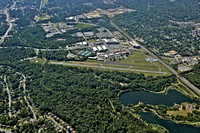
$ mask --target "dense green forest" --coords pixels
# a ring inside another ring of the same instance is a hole
[[[39,51],[38,56],[39,58],[43,58],[43,57],[47,59],[48,60],[55,60],[60,61],[67,60],[68,51]]]
[[[200,88],[200,64],[196,64],[198,65],[195,65],[193,69],[191,71],[183,73],[184,76],[188,79],[196,86],[199,88]]]
[[[4,64],[1,69],[1,73],[8,76],[7,80],[11,83],[14,90],[14,94],[12,99],[18,101],[14,105],[14,109],[22,112],[15,117],[10,118],[8,117],[4,118],[0,117],[1,123],[13,126],[16,124],[19,119],[29,116],[31,116],[30,111],[26,112],[25,110],[25,105],[21,104],[17,98],[18,93],[19,94],[23,92],[18,89],[19,81],[23,79],[16,72],[22,73],[27,77],[26,84],[27,91],[32,99],[36,107],[39,108],[39,113],[43,114],[47,112],[52,112],[68,123],[79,132],[121,132],[153,132],[152,125],[147,126],[143,121],[133,116],[131,112],[124,108],[118,99],[120,91],[142,90],[147,91],[161,91],[165,88],[176,82],[175,76],[154,78],[151,76],[146,76],[143,74],[137,74],[130,72],[106,71],[94,69],[62,66],[45,64],[44,65],[38,64],[28,61],[22,61],[18,62],[18,60],[30,57],[35,56],[34,50],[21,48],[5,48],[1,50],[1,65]],[[22,131],[36,131],[38,125],[41,125],[41,121],[36,123],[21,126],[17,125],[16,131],[20,129]],[[5,104],[1,104],[0,107],[3,110],[7,109],[8,105],[7,103]],[[2,102],[6,98],[7,93],[1,93],[2,97]],[[119,83],[126,84],[128,85],[122,85]]]
[[[22,72],[29,77],[29,81],[27,81],[28,90],[35,103],[37,107],[39,107],[40,112],[51,111],[62,118],[69,123],[79,132],[114,132],[118,131],[129,132],[148,132],[146,131],[152,132],[151,127],[147,127],[144,123],[131,115],[130,113],[123,109],[122,104],[118,100],[118,93],[122,90],[144,90],[161,91],[172,83],[176,81],[174,77],[157,77],[159,78],[146,77],[142,74],[129,73],[125,72],[121,72],[113,71],[115,72],[96,70],[84,68],[71,67],[67,67],[56,65],[46,65],[42,66],[38,64],[28,63],[30,62],[23,62],[25,63],[16,64],[15,67],[16,70]],[[127,83],[129,86],[123,86],[119,83]],[[113,109],[109,101],[110,99],[113,104],[115,109]]]
[[[0,14],[0,36],[4,35],[8,27],[7,24],[6,19],[6,15],[2,14],[1,16]]]
[[[0,61],[1,61],[0,63],[6,62],[10,62],[9,63],[14,61],[18,61],[22,59],[22,60],[28,57],[34,57],[36,54],[34,50],[29,48],[25,49],[26,48],[1,48],[0,51]]]
[[[12,3],[12,0],[2,0],[0,3],[0,8],[4,8],[5,7],[9,4]]]

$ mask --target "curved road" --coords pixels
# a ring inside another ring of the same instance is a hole
[[[26,80],[26,76],[25,78],[24,74],[22,74],[23,78],[24,78],[23,83],[24,94],[24,98],[28,106],[31,110],[33,114],[34,119],[37,120],[36,114],[35,113],[33,109],[30,105],[28,101],[27,97],[25,93],[26,93],[26,82],[25,84]]]
[[[6,83],[6,87],[9,99],[9,117],[12,117],[11,109],[12,103],[12,99],[10,94],[10,90],[9,90],[7,81],[6,80],[6,75],[4,78],[4,82]]]
[[[8,35],[10,31],[11,31],[13,27],[13,23],[11,23],[9,11],[10,10],[6,8],[4,11],[4,15],[5,13],[7,17],[6,21],[8,22],[9,26],[8,30],[6,32],[2,38],[1,37],[0,44],[2,44],[3,43],[5,39]],[[14,4],[9,8],[12,9],[16,6],[16,2],[14,2]]]
[[[158,62],[159,62],[174,74],[184,83],[188,86],[199,95],[200,95],[200,89],[195,86],[191,83],[185,78],[182,76],[172,68],[161,60],[161,59],[154,54],[142,45],[141,44],[136,42],[130,35],[120,28],[115,24],[111,21],[110,22],[116,29],[122,33],[131,41],[133,41],[137,43],[140,47],[154,58],[158,60]]]

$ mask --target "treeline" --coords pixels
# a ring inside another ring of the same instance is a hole
[[[63,61],[69,59],[67,58],[68,52],[69,51],[60,50],[62,51],[40,51],[38,52],[38,56],[39,58],[43,58],[43,57],[47,59],[48,60],[52,60]]]
[[[25,58],[32,57],[36,56],[36,52],[32,49],[28,48],[1,48],[0,51],[0,59],[1,63],[6,62],[20,61],[20,60]]]
[[[52,112],[59,116],[75,128],[79,132],[148,132],[153,132],[152,128],[145,125],[143,121],[139,120],[131,115],[131,113],[123,109],[121,104],[118,99],[118,93],[122,90],[151,90],[160,91],[170,84],[175,81],[174,77],[161,77],[157,78],[147,77],[142,74],[138,74],[125,72],[109,71],[105,71],[83,68],[71,67],[67,67],[56,65],[49,65],[47,64],[42,66],[38,64],[28,63],[30,62],[23,62],[25,63],[16,64],[15,69],[23,73],[28,77],[26,84],[31,97],[36,105],[39,109],[42,114],[48,111]],[[127,86],[123,86],[119,83],[127,83]],[[112,108],[109,99],[113,104],[115,109]]]
[[[190,81],[197,87],[200,88],[200,63],[196,65],[195,65],[193,69],[192,70],[188,72],[182,73],[184,77],[185,77]]]

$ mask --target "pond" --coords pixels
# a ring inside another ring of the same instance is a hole
[[[196,103],[198,103],[198,101],[191,99],[190,98],[175,90],[169,90],[167,95],[157,94],[148,92],[140,91],[127,92],[121,95],[119,99],[125,106],[129,104],[133,104],[134,105],[138,104],[138,102],[142,102],[153,105],[161,105],[172,106],[175,104],[173,103],[180,104],[183,102]],[[164,127],[168,130],[173,133],[189,133],[187,132],[196,133],[200,133],[200,128],[197,128],[189,125],[183,124],[177,124],[169,120],[160,119],[152,113],[150,112],[142,112],[138,114],[140,115],[149,123],[158,124]]]
[[[167,95],[158,94],[147,92],[141,91],[137,91],[127,92],[121,95],[119,99],[126,107],[127,104],[131,104],[135,105],[139,103],[140,102],[142,102],[153,105],[161,105],[172,106],[175,104],[173,103],[179,104],[183,102],[196,103],[197,103],[197,101],[190,98],[175,90],[169,90],[167,94]]]
[[[158,124],[164,127],[171,133],[200,133],[200,128],[197,128],[189,125],[183,124],[178,124],[172,121],[168,120],[161,119],[154,115],[153,113],[149,112],[142,112],[138,114],[141,115],[145,121],[146,120],[149,123]]]

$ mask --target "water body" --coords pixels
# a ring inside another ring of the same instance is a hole
[[[138,104],[139,101],[142,102],[153,105],[160,105],[173,106],[175,102],[176,103],[179,104],[183,102],[197,103],[198,101],[191,99],[190,98],[175,90],[169,90],[167,95],[164,95],[146,92],[142,91],[138,91],[128,92],[121,95],[119,99],[124,105],[131,104],[135,105]],[[154,115],[153,113],[149,112],[142,112],[138,114],[140,115],[149,123],[158,124],[164,127],[172,133],[200,133],[200,128],[197,128],[189,125],[183,124],[177,124],[172,121],[168,120],[161,119]]]
[[[138,91],[128,92],[121,95],[119,99],[126,107],[127,104],[131,104],[135,105],[139,103],[137,102],[142,102],[153,105],[161,105],[172,106],[175,104],[173,103],[180,104],[183,102],[196,103],[197,103],[197,101],[190,98],[175,90],[169,90],[167,95],[158,94],[141,91]]]
[[[138,114],[141,115],[144,119],[145,120],[149,123],[158,124],[164,127],[168,130],[169,130],[170,133],[200,133],[200,128],[197,128],[189,125],[183,124],[177,124],[169,120],[167,120],[161,119],[154,115],[153,113],[149,112],[142,112]]]

